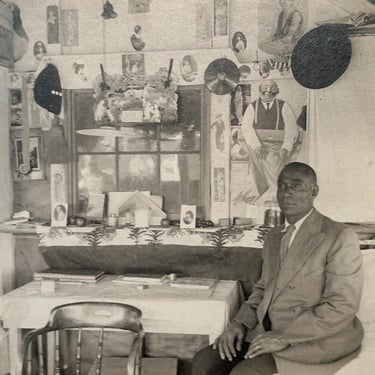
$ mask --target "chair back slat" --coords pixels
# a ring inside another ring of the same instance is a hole
[[[26,371],[26,374],[32,374],[32,343],[31,341],[29,346],[28,346],[26,355],[27,355]]]
[[[103,328],[100,330],[100,334],[98,344],[98,348],[96,360],[95,375],[100,375],[101,373],[102,362],[103,350],[103,344],[104,330]]]
[[[60,332],[57,330],[56,330],[54,335],[55,341],[55,345],[54,368],[54,374],[56,375],[60,375],[60,369],[61,371],[60,362]]]
[[[38,335],[37,338],[37,348],[38,352],[39,368],[39,375],[45,375],[46,373],[46,367],[44,353],[44,336],[42,335]]]
[[[141,319],[142,315],[141,311],[135,307],[130,305],[115,303],[107,303],[86,302],[82,303],[76,303],[59,306],[51,311],[49,326],[55,329],[78,328],[95,328],[114,328],[139,332],[142,328]]]
[[[81,369],[81,355],[82,337],[82,328],[78,329],[78,335],[77,342],[76,355],[75,374],[76,375],[80,375]]]

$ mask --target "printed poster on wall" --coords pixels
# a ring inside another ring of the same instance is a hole
[[[308,0],[281,1],[269,0],[260,0],[258,6],[258,47],[263,51],[274,56],[288,56],[292,54],[293,49],[297,42],[307,30],[308,22]]]

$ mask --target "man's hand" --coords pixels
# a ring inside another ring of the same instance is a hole
[[[253,358],[263,354],[276,352],[284,349],[289,346],[289,345],[282,335],[270,331],[256,336],[249,347],[249,349],[245,355],[245,359]]]
[[[243,341],[245,335],[246,327],[240,322],[232,322],[228,327],[215,341],[213,345],[214,350],[218,349],[220,356],[222,360],[228,359],[230,361],[237,356],[237,351],[240,351]]]

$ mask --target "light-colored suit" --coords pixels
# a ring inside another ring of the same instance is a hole
[[[249,328],[247,342],[264,330],[262,322],[268,311],[272,324],[272,331],[280,333],[292,345],[274,354],[277,365],[284,359],[308,364],[329,363],[358,350],[363,337],[362,325],[355,316],[359,307],[363,282],[362,260],[359,248],[357,235],[349,228],[322,215],[314,209],[302,224],[291,245],[283,262],[280,261],[281,227],[271,230],[265,241],[263,252],[263,262],[262,275],[249,299],[244,303],[235,318]]]

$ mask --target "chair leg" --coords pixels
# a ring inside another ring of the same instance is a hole
[[[81,369],[81,355],[82,337],[82,330],[81,327],[78,331],[77,345],[76,354],[75,374],[76,375],[80,375]]]
[[[59,375],[61,374],[60,359],[60,337],[58,329],[56,332],[55,330],[55,354],[54,359],[55,357],[54,373],[55,375]]]
[[[98,344],[98,349],[96,361],[96,366],[95,373],[96,375],[100,375],[101,373],[102,362],[103,350],[103,342],[104,330],[102,327],[100,331],[100,336]]]

